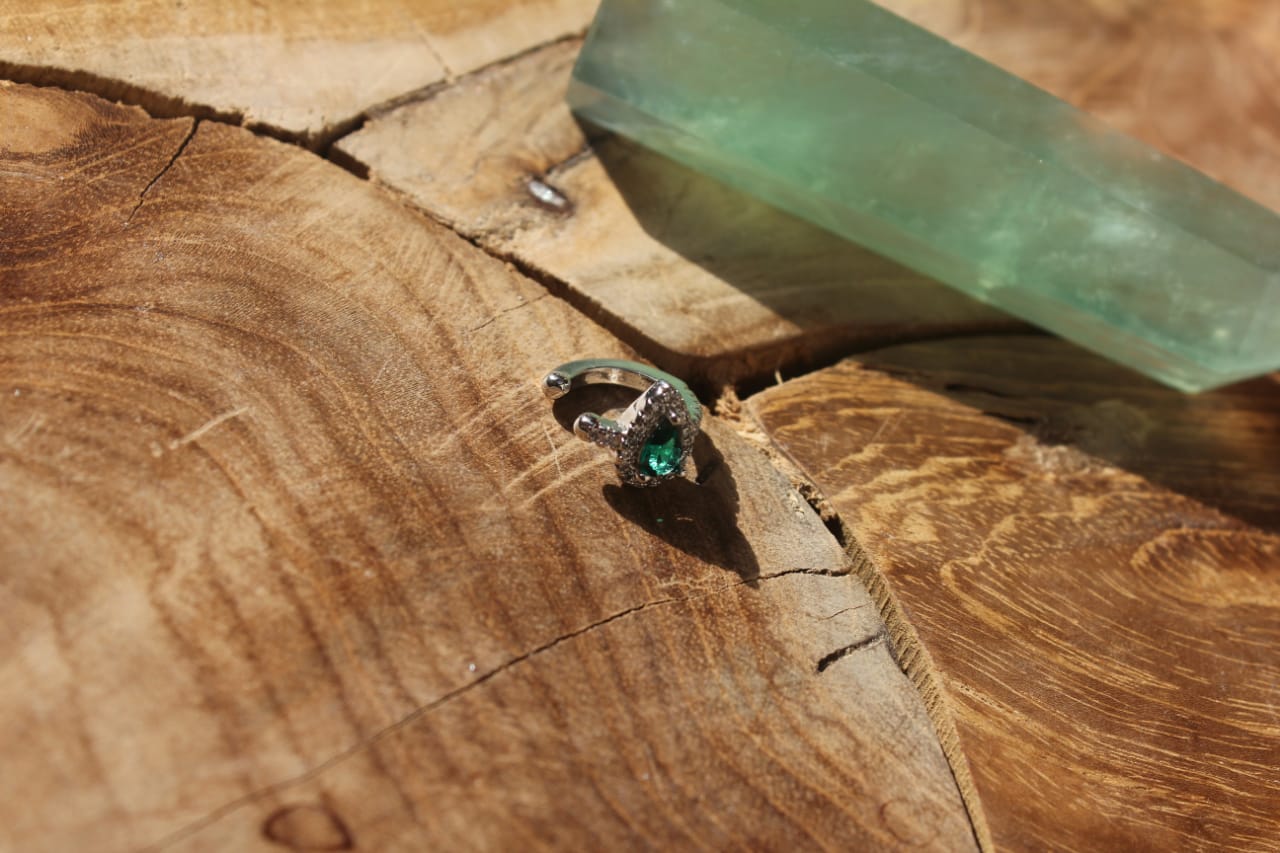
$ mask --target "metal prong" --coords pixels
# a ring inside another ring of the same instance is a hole
[[[620,447],[623,439],[623,432],[616,422],[594,413],[582,413],[575,419],[573,427],[575,435],[582,439],[601,446],[615,450]]]
[[[570,378],[560,373],[552,371],[544,379],[544,394],[549,398],[554,400],[564,397],[571,389],[571,382]]]

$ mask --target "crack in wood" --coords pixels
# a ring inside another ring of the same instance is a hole
[[[139,849],[141,853],[155,853],[185,839],[236,811],[265,796],[276,794],[312,780],[331,768],[374,746],[434,711],[512,668],[559,646],[617,621],[655,607],[704,599],[744,585],[800,574],[836,578],[850,577],[853,569],[833,570],[798,567],[738,580],[697,594],[652,600],[619,611],[548,641],[528,651],[515,656],[493,668],[477,675],[470,681],[444,693],[432,700],[413,709],[398,719],[299,774],[258,788],[223,804],[162,838]]]
[[[317,146],[315,150],[336,165],[364,179],[368,177],[366,166],[340,152],[336,145],[347,137],[361,130],[367,122],[400,108],[430,100],[441,93],[475,78],[515,63],[529,55],[564,42],[582,40],[585,35],[585,29],[553,38],[528,47],[458,76],[447,67],[431,43],[427,46],[445,71],[446,77],[423,86],[397,95],[364,108],[358,115],[353,117],[340,128],[335,126],[334,132],[326,134],[322,145]]]
[[[519,310],[526,308],[552,295],[549,293],[543,293],[543,294],[514,306],[511,306],[499,311],[478,325],[468,330],[469,333],[473,334],[484,329],[506,315]]]
[[[818,660],[816,666],[816,672],[820,674],[824,672],[833,664],[857,652],[883,644],[887,639],[887,635],[883,629],[868,637],[849,645],[837,649]]]
[[[144,203],[149,192],[156,184],[172,167],[183,153],[194,136],[200,124],[201,119],[195,119],[172,155],[160,170],[143,188],[139,193],[138,200],[126,218],[125,227],[127,228]]]
[[[890,655],[920,696],[947,764],[956,783],[975,841],[982,853],[990,853],[994,849],[989,828],[955,724],[942,696],[935,667],[893,593],[886,578],[862,549],[840,516],[816,484],[804,476],[802,488],[797,490],[827,527],[849,559],[849,571],[863,584],[880,614],[885,630],[868,641],[879,640],[885,644]],[[817,662],[817,671],[821,673],[837,660],[858,649],[844,646]]]
[[[246,117],[240,112],[215,109],[188,101],[180,97],[167,95],[137,84],[80,69],[70,69],[17,63],[0,60],[0,79],[13,83],[60,89],[64,91],[84,93],[140,109],[153,118],[190,118],[243,126]]]

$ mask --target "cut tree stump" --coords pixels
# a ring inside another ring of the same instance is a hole
[[[1280,376],[1193,398],[1167,392],[919,277],[613,137],[584,135],[560,100],[594,0],[157,3],[0,0],[0,86],[0,667],[0,850],[840,849],[1057,850],[1275,849],[1280,798]],[[1245,1],[882,0],[888,6],[1280,210],[1280,5]],[[546,404],[537,383],[550,366],[581,356],[642,357],[716,391],[693,481],[649,492],[621,489],[608,458],[567,431],[574,409]],[[738,401],[776,375],[825,365],[856,350],[865,354]]]
[[[487,0],[459,3],[448,0],[369,0],[365,2],[258,2],[251,0],[182,3],[124,0],[84,3],[73,0],[0,0],[0,77],[21,82],[67,86],[143,106],[154,115],[216,116],[318,146],[351,128],[366,110],[529,48],[585,29],[596,6],[595,0]]]
[[[83,95],[0,83],[0,264],[0,552],[4,597],[0,849],[17,850],[461,849],[671,847],[977,850],[971,824],[921,698],[894,660],[881,620],[834,537],[759,451],[711,416],[697,484],[650,491],[619,488],[609,459],[561,428],[539,389],[542,372],[573,357],[629,355],[618,341],[528,279],[365,183],[306,151],[213,122],[163,121]]]
[[[940,726],[970,802],[989,828],[984,839],[1001,850],[1261,850],[1280,842],[1280,496],[1280,376],[1192,398],[1164,388],[1054,338],[1008,337],[933,342],[889,348],[768,389],[750,400],[748,408],[781,452],[811,478],[867,556],[863,569],[936,715],[955,719]]]

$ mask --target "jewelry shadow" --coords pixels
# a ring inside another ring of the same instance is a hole
[[[591,142],[595,157],[627,209],[625,215],[604,210],[601,215],[620,216],[619,235],[609,246],[619,255],[611,260],[620,269],[635,269],[637,292],[652,293],[652,315],[671,320],[667,332],[651,321],[639,335],[643,345],[663,349],[664,366],[696,387],[713,387],[725,381],[750,384],[771,380],[776,368],[792,373],[818,367],[849,353],[916,339],[963,334],[1027,331],[1027,324],[890,259],[580,118],[579,126]],[[768,335],[751,329],[727,332],[729,342],[740,334],[742,346],[727,348],[713,337],[718,311],[726,311],[728,319],[774,315],[778,320]],[[691,341],[699,324],[684,315],[705,315],[706,340]],[[734,302],[710,282],[725,283],[746,298]],[[672,276],[677,287],[656,287],[657,275]],[[638,226],[655,246],[627,231]],[[720,355],[693,354],[707,348]]]
[[[744,581],[753,585],[759,575],[759,564],[751,545],[738,526],[739,496],[737,485],[729,466],[707,432],[699,432],[693,451],[693,461],[697,474],[696,480],[677,478],[650,489],[607,484],[603,487],[603,498],[619,516],[673,547],[702,561],[735,573]],[[552,404],[553,417],[569,432],[577,415],[590,410],[611,417],[635,399],[636,391],[616,386],[598,385],[579,389]]]
[[[635,488],[607,483],[602,490],[605,500],[623,518],[670,545],[702,561],[736,573],[746,584],[754,586],[759,576],[759,565],[752,547],[738,526],[739,497],[736,482],[728,465],[710,437],[700,431],[693,453],[697,476],[696,481],[678,478],[652,488]]]

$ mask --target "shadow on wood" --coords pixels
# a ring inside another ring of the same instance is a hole
[[[582,132],[593,140],[594,154],[637,222],[651,238],[763,307],[791,327],[790,340],[781,346],[741,350],[737,367],[710,371],[712,382],[725,376],[765,379],[782,365],[793,371],[826,363],[843,354],[921,338],[1027,329],[1020,321],[887,258],[622,138],[608,135],[590,124],[581,123]],[[696,320],[714,327],[720,314],[709,306]],[[726,323],[725,334],[741,333],[733,323]]]
[[[659,539],[693,557],[737,574],[742,580],[753,586],[760,571],[758,560],[738,523],[740,503],[737,485],[730,467],[706,430],[700,432],[693,451],[693,466],[697,480],[677,479],[653,489],[632,488],[610,483],[603,487],[604,499],[621,517]],[[583,412],[592,411],[611,417],[636,397],[635,391],[615,386],[588,386],[556,401],[552,408],[555,418],[565,430],[572,432],[573,421]],[[597,450],[604,457],[608,451]]]
[[[1068,342],[1053,338],[1006,337],[948,341],[895,347],[859,357],[864,365],[944,396],[1021,430],[1028,437],[1017,445],[1027,450],[1029,466],[1070,477],[1107,463],[1261,529],[1280,533],[1280,377],[1267,377],[1192,396],[1164,386]]]
[[[658,489],[638,489],[609,484],[603,487],[604,499],[620,516],[689,555],[735,573],[750,586],[755,587],[760,573],[759,564],[749,542],[738,526],[739,496],[733,473],[705,431],[699,435],[694,451],[694,461],[698,476],[697,483],[682,478],[666,483]]]

